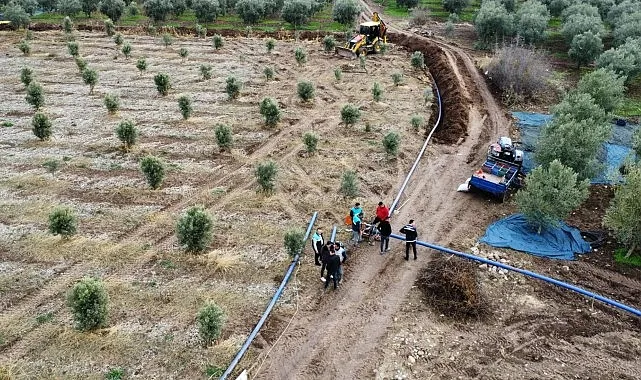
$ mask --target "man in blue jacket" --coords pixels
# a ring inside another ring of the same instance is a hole
[[[415,261],[417,258],[416,244],[417,236],[417,231],[414,222],[414,220],[410,220],[408,224],[403,227],[399,232],[405,235],[406,248],[405,253],[405,260],[409,260],[409,253],[410,245],[413,249],[414,259]]]

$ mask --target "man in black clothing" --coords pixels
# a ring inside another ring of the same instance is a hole
[[[389,251],[389,239],[392,232],[391,226],[389,222],[389,216],[379,223],[378,228],[380,232],[380,250],[381,256],[385,252]]]
[[[341,262],[339,256],[335,254],[333,245],[330,249],[329,256],[327,262],[327,266],[328,276],[330,276],[333,281],[334,289],[337,289],[339,277],[339,271]],[[325,289],[327,289],[329,282],[329,277],[325,283]]]
[[[330,254],[330,247],[334,248],[333,247],[333,242],[328,242],[327,244],[322,247],[320,258],[322,263],[321,270],[321,281],[325,282],[327,280],[324,276],[325,269],[326,269]]]
[[[416,244],[417,236],[417,232],[416,228],[414,224],[414,220],[410,220],[408,224],[403,227],[399,232],[405,235],[406,248],[405,253],[405,260],[409,260],[409,253],[410,245],[413,249],[414,259],[415,261],[417,258]]]

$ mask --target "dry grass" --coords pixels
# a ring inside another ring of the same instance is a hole
[[[241,259],[241,255],[236,252],[225,250],[214,250],[203,256],[202,260],[206,268],[210,268],[212,270],[212,274],[220,273],[225,275],[239,268],[242,262]]]

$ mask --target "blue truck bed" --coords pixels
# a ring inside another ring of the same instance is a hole
[[[469,184],[469,189],[478,189],[485,192],[490,193],[501,199],[504,199],[509,189],[517,184],[517,178],[520,168],[518,165],[503,161],[491,159],[487,159],[480,169],[473,174],[470,179]]]

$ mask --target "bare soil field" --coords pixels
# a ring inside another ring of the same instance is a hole
[[[0,129],[0,362],[3,371],[17,378],[102,378],[110,368],[121,367],[129,378],[203,378],[207,366],[224,367],[238,349],[274,291],[289,258],[281,244],[286,227],[304,227],[313,211],[321,213],[317,225],[327,227],[341,219],[353,200],[344,198],[337,193],[343,171],[357,169],[361,202],[371,210],[379,199],[390,198],[422,143],[422,133],[412,129],[409,122],[412,113],[430,119],[430,104],[424,104],[422,93],[431,81],[425,72],[411,70],[407,51],[393,46],[385,56],[367,57],[365,73],[355,61],[346,61],[322,52],[320,41],[278,41],[274,52],[267,55],[263,38],[226,39],[224,47],[216,52],[208,39],[178,38],[166,49],[156,37],[124,34],[133,47],[132,59],[126,60],[110,38],[99,33],[75,32],[81,54],[100,75],[92,96],[79,74],[61,31],[36,32],[30,56],[23,56],[16,47],[22,34],[1,31],[0,84],[0,119],[14,124]],[[109,328],[92,333],[76,332],[65,302],[66,293],[75,282],[87,274],[103,278],[110,296]],[[183,254],[176,240],[173,227],[182,211],[195,204],[202,204],[214,218],[214,241],[206,254],[198,256]],[[45,90],[46,103],[43,110],[53,121],[53,138],[41,143],[31,132],[32,108],[24,101],[25,91],[19,79],[22,66],[30,66]],[[216,302],[228,313],[222,339],[213,347],[203,349],[198,338],[195,313],[208,299]],[[47,233],[47,214],[57,205],[70,205],[79,215],[79,233],[67,242]],[[149,190],[138,168],[138,160],[149,153],[161,157],[168,165],[168,175],[160,190]],[[271,159],[279,166],[276,191],[271,197],[258,192],[253,172],[255,164]],[[113,130],[124,119],[134,120],[142,135],[131,152],[123,152]],[[257,105],[266,95],[277,99],[284,118],[273,130],[264,127]],[[219,153],[212,128],[219,122],[232,126],[235,144],[231,153]],[[395,160],[387,157],[380,141],[392,129],[401,135],[401,152]],[[340,108],[347,103],[359,105],[363,118],[352,128],[340,123]],[[307,105],[296,96],[296,82],[309,79],[316,85],[316,98]],[[244,83],[240,98],[231,102],[223,90],[227,76],[235,75]],[[152,75],[163,71],[171,76],[172,89],[167,97],[157,95]],[[309,130],[320,136],[318,153],[308,157],[300,137]],[[193,98],[194,113],[190,119],[182,120],[176,98],[185,93]],[[107,92],[119,95],[122,109],[115,115],[108,115],[102,100]],[[305,66],[296,66],[293,50],[300,45],[310,54]],[[385,90],[382,102],[372,102],[371,87],[377,80]],[[212,65],[214,77],[207,81],[200,80],[199,65]],[[147,57],[149,68],[141,76],[134,65],[139,56]],[[62,164],[55,174],[48,173],[42,164],[54,158]],[[390,75],[394,72],[404,72],[404,84],[395,88]],[[262,72],[269,65],[276,71],[275,81],[267,81]],[[184,63],[177,51],[184,46],[190,51]],[[344,78],[336,82],[333,70],[341,66]],[[295,293],[288,290],[282,302],[287,305]]]

